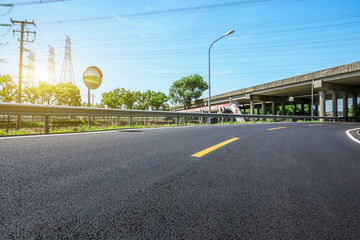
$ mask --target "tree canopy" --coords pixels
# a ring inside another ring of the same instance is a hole
[[[174,82],[170,88],[169,93],[169,95],[173,104],[182,103],[184,106],[184,108],[188,108],[191,106],[191,102],[198,99],[207,88],[208,90],[208,85],[203,79],[200,75],[196,74],[190,76],[181,78],[181,79]]]
[[[39,89],[37,87],[33,86],[25,86],[23,90],[23,102],[27,102],[33,104],[39,103],[38,102],[40,97],[39,94]]]
[[[55,90],[55,86],[53,85],[48,84],[45,82],[40,82],[37,87],[39,95],[38,103],[41,104],[46,104],[51,105],[54,101],[53,97]]]
[[[81,106],[81,102],[80,89],[75,85],[71,83],[58,83],[53,90],[54,92],[54,98],[56,105],[78,106]]]
[[[348,108],[348,115],[349,117],[353,117],[353,105],[350,105],[352,106]],[[360,116],[360,103],[358,103],[357,106],[357,116]]]
[[[16,92],[16,86],[12,79],[9,75],[4,75],[0,77],[0,101],[5,102],[11,102],[15,100],[16,100],[17,93]]]
[[[153,110],[168,110],[170,106],[166,103],[169,99],[165,93],[148,90],[144,92],[126,90],[123,88],[117,88],[112,91],[102,94],[102,98],[101,102],[109,108],[128,109],[149,110],[150,108]]]
[[[32,86],[26,85],[22,90],[22,102],[25,102],[33,104],[45,104],[52,105],[50,104],[73,106],[81,106],[81,102],[80,89],[75,85],[71,83],[60,83],[56,85],[52,85],[45,82],[41,82],[36,86]],[[0,102],[11,102],[16,100],[17,94],[17,87],[9,75],[5,75],[0,77]]]
[[[121,92],[122,91],[118,88],[117,88],[112,91],[103,93],[101,103],[102,103],[108,107],[111,108],[119,108],[121,109],[124,102],[120,94]]]

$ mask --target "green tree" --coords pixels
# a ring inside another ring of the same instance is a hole
[[[39,91],[38,87],[33,87],[35,86],[29,87],[31,86],[26,86],[23,90],[23,97],[24,97],[23,101],[26,102],[33,104],[36,104],[39,100]]]
[[[348,116],[351,117],[353,116],[353,106],[352,104],[350,108],[348,108]],[[358,103],[357,111],[357,115],[360,116],[360,103]]]
[[[100,103],[96,103],[95,106],[95,108],[105,108],[105,105],[102,103],[98,104]]]
[[[169,106],[166,102],[170,99],[164,93],[147,90],[147,91],[142,93],[138,91],[133,91],[127,90],[123,88],[117,88],[112,91],[107,93],[103,93],[102,97],[101,104],[108,106],[110,108],[120,108],[144,110],[149,110],[151,106],[152,110],[169,110]]]
[[[55,86],[54,91],[54,101],[55,101],[57,105],[76,106],[81,106],[81,102],[80,89],[75,85],[71,83],[60,83]]]
[[[11,77],[9,76],[11,75],[5,75],[0,77],[0,101],[3,102],[11,102],[15,100],[16,100],[17,95],[16,90],[16,86]]]
[[[123,104],[125,105],[126,109],[135,109],[136,107],[136,102],[138,101],[141,94],[141,93],[137,91],[135,92],[129,91],[131,90],[125,90],[123,87],[121,90],[121,96],[123,100]]]
[[[53,85],[48,84],[45,82],[39,82],[38,89],[39,96],[38,103],[41,104],[46,104],[50,105],[53,103],[54,99],[55,86]]]
[[[121,95],[121,90],[118,88],[117,88],[112,91],[103,93],[101,103],[105,105],[109,108],[123,109],[122,108],[123,103],[124,105],[124,101]]]
[[[167,102],[170,98],[165,94],[159,91],[160,92],[151,91],[150,97],[149,99],[149,103],[153,111],[154,110],[165,110],[169,108],[169,106],[167,103]]]
[[[185,109],[190,107],[193,100],[197,100],[202,94],[202,92],[209,88],[207,84],[200,75],[196,74],[193,75],[189,76],[188,76],[174,82],[170,88],[170,93],[169,95],[173,104],[181,103],[183,104]]]
[[[149,110],[150,106],[150,101],[151,95],[152,95],[150,90],[145,91],[147,92],[140,93],[140,95],[138,97],[138,102],[136,108],[136,109],[141,110]]]
[[[165,94],[159,91],[160,92],[150,91],[152,90],[147,90],[147,91],[140,94],[138,99],[138,103],[136,108],[140,110],[149,110],[151,106],[152,111],[153,110],[168,110],[169,108],[168,104],[166,103],[169,99],[169,97]]]

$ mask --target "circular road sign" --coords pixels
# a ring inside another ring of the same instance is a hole
[[[90,66],[92,67],[87,68],[83,74],[83,80],[86,86],[90,89],[97,89],[101,84],[103,75],[100,69],[94,66]]]

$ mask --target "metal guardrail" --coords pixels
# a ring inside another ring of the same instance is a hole
[[[49,116],[110,116],[129,117],[130,127],[132,124],[132,117],[170,117],[175,118],[175,124],[178,125],[178,118],[181,117],[220,118],[236,118],[257,119],[261,118],[274,119],[302,119],[306,120],[308,119],[341,120],[347,120],[340,117],[298,116],[300,115],[258,115],[240,114],[218,113],[203,113],[183,112],[161,111],[128,110],[80,107],[57,106],[47,105],[28,104],[10,103],[0,103],[0,115],[36,115],[45,116],[45,133],[49,133]]]

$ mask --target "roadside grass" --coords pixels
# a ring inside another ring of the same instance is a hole
[[[25,135],[30,133],[26,131],[25,130],[17,131],[9,131],[7,132],[6,130],[2,129],[0,129],[0,136],[8,136],[21,135]]]

